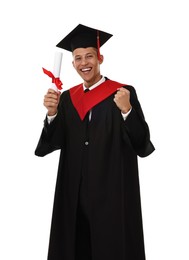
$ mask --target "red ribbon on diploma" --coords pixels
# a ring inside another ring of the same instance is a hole
[[[62,89],[61,85],[62,87],[63,84],[58,76],[58,78],[55,78],[55,77],[52,72],[49,71],[43,68],[42,68],[44,73],[50,77],[51,79],[52,77],[52,84],[53,82],[60,91]]]

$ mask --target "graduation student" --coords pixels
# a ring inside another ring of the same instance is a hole
[[[100,52],[100,47],[110,39],[113,35],[80,24],[56,45],[60,48],[72,52],[73,60],[73,66],[84,82],[60,93],[49,89],[44,98],[44,106],[48,109],[41,135],[35,151],[35,155],[44,156],[58,149],[60,150],[60,154],[53,209],[48,255],[48,260],[145,260],[145,253],[138,170],[137,157],[145,157],[151,154],[155,149],[150,140],[150,134],[148,125],[146,121],[134,87],[130,85],[120,83],[102,75],[100,71],[100,66],[103,62],[103,56]]]

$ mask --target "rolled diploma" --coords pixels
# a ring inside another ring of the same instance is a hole
[[[60,76],[61,67],[62,59],[62,53],[60,52],[55,52],[54,61],[53,76],[54,74],[55,78],[59,78]],[[56,87],[55,83],[52,83],[52,84],[51,88],[56,91],[58,91],[57,87]]]

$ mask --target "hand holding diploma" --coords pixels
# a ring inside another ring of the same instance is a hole
[[[61,92],[56,90],[54,90],[51,88],[49,88],[47,93],[44,97],[44,103],[43,103],[46,108],[49,111],[47,112],[48,116],[54,116],[57,112],[57,108],[59,103]]]

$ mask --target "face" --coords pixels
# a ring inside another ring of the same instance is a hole
[[[86,87],[89,87],[99,81],[101,77],[100,72],[100,65],[103,61],[103,57],[101,54],[101,59],[99,62],[97,55],[97,51],[96,49],[92,47],[87,47],[89,48],[78,48],[73,51],[73,62],[72,62],[74,67],[83,80]]]

